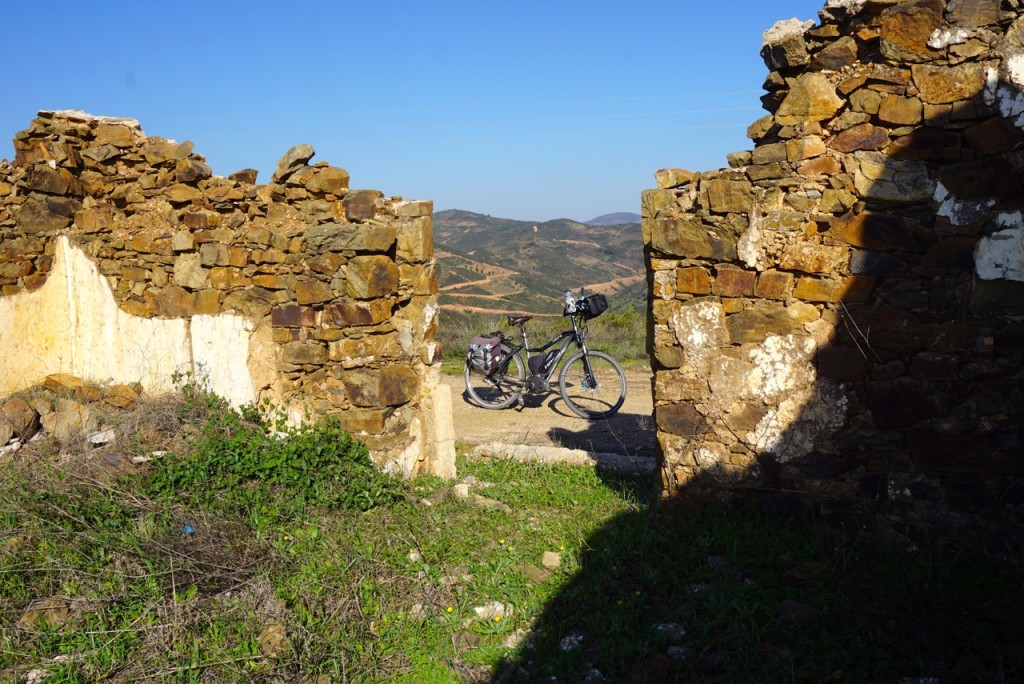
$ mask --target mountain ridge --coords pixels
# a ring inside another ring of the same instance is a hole
[[[613,310],[631,308],[641,311],[646,299],[646,274],[639,223],[632,222],[597,225],[566,219],[539,222],[499,218],[458,209],[450,209],[434,213],[434,239],[438,264],[439,291],[442,308],[481,312],[531,313],[537,315],[557,315],[561,309],[561,294],[565,288],[608,294]]]

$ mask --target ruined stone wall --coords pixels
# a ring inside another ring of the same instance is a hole
[[[439,350],[436,343],[437,289],[432,243],[432,202],[386,197],[378,190],[350,190],[348,172],[324,163],[310,163],[315,151],[307,144],[290,149],[267,185],[256,185],[256,171],[244,170],[225,178],[216,176],[191,144],[145,136],[137,121],[93,116],[79,112],[41,112],[28,129],[14,136],[15,161],[0,163],[0,325],[4,332],[0,364],[0,396],[22,389],[52,374],[68,373],[96,382],[140,383],[150,393],[170,389],[176,376],[191,373],[237,404],[271,399],[295,418],[337,415],[345,427],[366,440],[382,466],[409,476],[420,471],[452,476],[454,459],[448,389],[439,383]]]
[[[880,500],[915,507],[999,506],[1019,502],[1021,493],[1024,324],[1024,201],[1021,170],[1024,165],[1024,11],[1017,0],[829,0],[817,22],[782,21],[766,33],[762,54],[769,69],[762,101],[769,114],[748,127],[754,150],[729,155],[729,168],[702,173],[667,168],[656,173],[658,187],[642,194],[643,228],[649,268],[654,393],[664,492],[670,496],[703,484],[746,482],[832,500]]]

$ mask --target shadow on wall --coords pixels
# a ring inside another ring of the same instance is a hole
[[[1024,605],[1019,576],[990,574],[980,550],[1015,553],[1020,547],[1024,330],[1024,103],[1017,68],[1024,55],[1024,14],[997,1],[918,0],[897,5],[829,2],[822,25],[800,34],[813,47],[803,60],[777,56],[764,104],[776,115],[751,126],[758,147],[728,170],[686,177],[669,187],[677,206],[644,207],[664,234],[648,240],[657,408],[664,469],[659,491],[673,500],[614,520],[587,540],[579,571],[553,598],[516,657],[493,681],[786,681],[1015,680],[1024,672],[1019,636]],[[967,535],[945,537],[944,526]],[[877,550],[878,537],[895,545]],[[800,525],[765,512],[801,519]]]

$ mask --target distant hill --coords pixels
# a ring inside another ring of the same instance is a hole
[[[612,310],[632,307],[639,311],[645,307],[646,280],[640,224],[636,222],[619,222],[613,225],[590,225],[566,219],[538,222],[498,218],[461,210],[446,210],[433,214],[435,250],[439,267],[439,286],[442,307],[466,311],[548,314],[560,314],[562,293],[566,287],[578,291],[580,287],[608,295]]]
[[[639,223],[642,217],[638,214],[627,212],[617,212],[599,216],[584,222],[586,225],[605,226],[632,223]]]

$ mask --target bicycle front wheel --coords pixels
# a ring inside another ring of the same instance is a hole
[[[569,359],[562,368],[559,379],[561,395],[566,404],[575,414],[590,420],[610,417],[620,409],[626,396],[626,380],[624,372],[616,361],[603,352],[588,351],[586,355],[582,352],[578,352]]]
[[[501,364],[498,370],[490,376],[474,369],[467,363],[465,367],[464,376],[467,392],[473,403],[485,409],[500,409],[508,407],[518,400],[522,392],[526,376],[524,364],[520,353],[511,354],[511,348],[502,343],[501,348]]]

